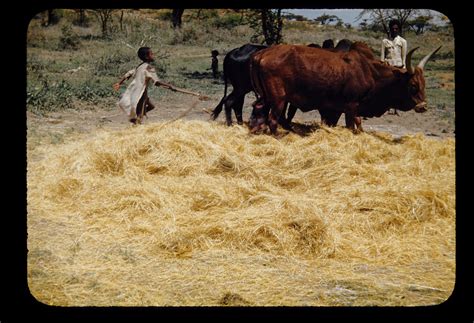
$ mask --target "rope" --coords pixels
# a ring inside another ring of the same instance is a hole
[[[173,119],[170,120],[161,124],[160,127],[160,128],[170,124],[184,117],[193,109],[194,109],[199,102],[199,99],[197,99],[189,108]]]

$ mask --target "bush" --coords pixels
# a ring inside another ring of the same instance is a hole
[[[30,47],[34,47],[39,48],[44,47],[44,46],[46,42],[46,37],[43,31],[30,23],[30,25],[27,32],[27,46]]]
[[[170,10],[166,11],[164,11],[156,13],[155,15],[157,19],[162,20],[168,21],[171,22],[172,16],[172,11]]]
[[[127,67],[124,67],[125,63],[129,67],[129,62],[133,59],[130,55],[124,54],[120,52],[116,52],[111,54],[106,54],[101,57],[95,62],[94,67],[94,74],[97,75],[104,76],[104,75],[117,77],[125,73],[124,69],[127,69]]]
[[[78,35],[73,32],[71,26],[67,25],[64,25],[61,30],[62,30],[62,34],[59,40],[59,43],[58,47],[60,50],[64,50],[69,49],[75,50],[79,49],[80,45],[80,40]]]
[[[35,84],[28,84],[27,89],[27,110],[40,115],[50,112],[68,108],[74,108],[73,101],[78,100],[92,103],[96,103],[105,98],[111,97],[116,95],[111,86],[107,83],[101,82],[97,79],[93,80],[88,80],[83,83],[78,84],[74,86],[64,80],[57,82],[53,82],[45,77],[40,75],[39,83]]]
[[[40,72],[46,69],[46,64],[36,56],[32,55],[29,55],[27,61],[27,74],[32,73],[32,74]]]
[[[98,78],[94,81],[88,80],[84,83],[79,85],[77,89],[74,92],[77,99],[88,102],[97,103],[100,99],[110,97],[115,95],[115,93],[110,85],[103,82],[99,82]]]
[[[186,25],[186,26],[179,29],[174,30],[174,33],[172,37],[169,42],[170,45],[176,45],[185,43],[192,44],[196,43],[196,42],[200,37],[200,36],[196,30],[196,28],[191,27],[193,26]]]
[[[241,24],[241,17],[238,15],[232,14],[228,14],[221,17],[217,17],[212,20],[212,26],[216,28],[222,28],[231,29]]]
[[[73,97],[70,84],[63,80],[59,82],[52,83],[44,77],[39,78],[42,85],[32,86],[28,83],[27,90],[27,109],[33,113],[42,114],[49,111],[55,111],[61,109],[72,107],[72,99]]]
[[[446,52],[440,52],[436,53],[434,57],[437,59],[454,59],[454,51],[450,50]]]

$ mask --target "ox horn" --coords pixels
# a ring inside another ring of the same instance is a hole
[[[424,67],[427,61],[443,46],[439,46],[439,47],[427,55],[422,59],[418,65],[419,68],[423,70]]]
[[[412,54],[420,47],[416,47],[412,49],[408,52],[408,53],[406,57],[406,68],[409,74],[414,74],[415,72],[413,67],[412,66],[411,62],[412,58]]]

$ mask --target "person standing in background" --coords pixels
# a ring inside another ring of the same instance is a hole
[[[217,50],[212,50],[211,52],[212,58],[211,67],[214,79],[217,79],[219,75],[218,72],[218,60],[217,55],[218,57],[219,53]]]
[[[406,68],[407,41],[401,37],[402,31],[402,26],[399,20],[393,18],[389,23],[389,37],[382,40],[381,56],[381,60],[389,65],[401,68]],[[398,115],[396,109],[392,109],[395,111],[392,114]]]

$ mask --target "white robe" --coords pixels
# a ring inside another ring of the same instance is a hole
[[[401,67],[406,68],[406,61],[405,63],[406,58],[407,44],[406,40],[399,36],[396,36],[393,40],[383,39],[382,43],[381,56],[381,60],[387,63],[392,66]]]
[[[126,90],[122,95],[118,103],[119,107],[126,113],[129,120],[137,118],[137,106],[142,96],[143,95],[147,95],[146,91],[145,91],[151,80],[154,84],[159,81],[155,70],[151,65],[147,63],[142,63],[138,68],[128,71],[124,76],[124,78],[129,79],[130,77],[134,77],[132,81],[129,85]]]

